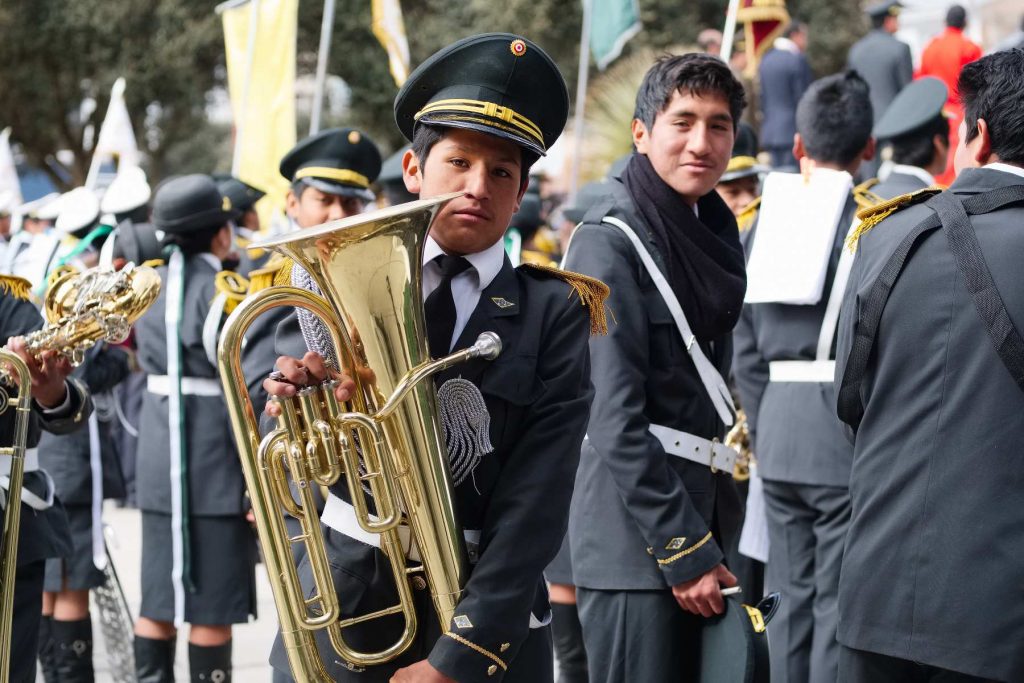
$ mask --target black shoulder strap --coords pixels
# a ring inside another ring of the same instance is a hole
[[[1024,185],[1011,185],[961,200],[949,191],[941,192],[926,203],[935,213],[914,227],[892,254],[868,292],[858,317],[857,326],[844,374],[839,386],[837,411],[840,419],[856,430],[863,416],[864,408],[861,396],[861,386],[866,372],[884,307],[910,253],[921,236],[941,226],[944,230],[957,267],[963,275],[976,307],[992,339],[996,352],[1020,388],[1024,392],[1024,340],[1011,321],[986,263],[974,230],[968,216],[989,213],[1009,204],[1024,202]]]

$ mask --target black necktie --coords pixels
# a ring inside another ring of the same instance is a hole
[[[441,279],[436,289],[427,297],[424,305],[429,346],[432,356],[436,358],[446,355],[450,347],[456,321],[457,314],[451,287],[452,279],[473,266],[465,258],[446,254],[435,258],[441,270]]]

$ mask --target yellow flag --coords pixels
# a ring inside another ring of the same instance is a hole
[[[375,36],[388,53],[390,71],[397,86],[401,87],[408,77],[410,68],[410,58],[407,38],[399,0],[372,0],[372,30]]]
[[[269,230],[274,223],[283,224],[285,203],[289,183],[278,171],[280,159],[296,144],[295,92],[297,15],[298,0],[252,0],[227,6],[222,10],[229,91],[234,121],[235,155],[232,171],[242,180],[265,191],[267,195],[256,205],[264,231]],[[254,7],[259,9],[255,20],[252,13]]]

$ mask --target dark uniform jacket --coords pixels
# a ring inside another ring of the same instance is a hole
[[[1024,508],[1021,504],[1024,474],[1024,396],[997,355],[952,256],[942,228],[917,240],[885,306],[861,391],[865,412],[856,436],[851,484],[853,514],[841,572],[838,640],[846,646],[1002,681],[1024,681]],[[875,227],[860,240],[841,319],[836,378],[842,379],[865,295],[895,248],[932,211],[924,205],[903,209]],[[1020,256],[1024,251],[1024,207],[1017,205],[970,218],[983,254],[1015,328],[1024,330],[1024,292],[1020,285]],[[1024,184],[1023,177],[991,169],[966,169],[949,189],[961,198],[1010,185]]]
[[[43,432],[39,444],[41,465],[53,478],[56,490],[62,502],[68,505],[89,505],[92,501],[90,454],[90,434],[87,420],[70,433],[62,436]],[[73,372],[73,376],[83,382],[92,395],[108,392],[129,374],[128,353],[119,347],[110,347],[102,344],[93,348],[86,356],[86,361]],[[125,491],[118,446],[114,440],[111,426],[117,416],[109,413],[99,419],[99,427],[104,499],[124,497]]]
[[[870,86],[870,97],[874,114],[874,121],[878,121],[895,97],[913,79],[913,62],[909,46],[884,30],[876,29],[871,31],[852,46],[848,58],[848,66],[858,72]]]
[[[795,113],[799,100],[813,79],[809,64],[805,56],[773,47],[764,55],[758,70],[760,85],[760,98],[763,117],[761,125],[761,145],[766,148],[791,147],[796,129]]]
[[[46,510],[38,511],[23,503],[19,533],[17,565],[21,566],[47,558],[65,556],[71,552],[70,537],[64,512],[58,501],[54,506]],[[68,381],[69,402],[66,409],[56,413],[45,414],[34,401],[27,444],[30,449],[39,443],[40,428],[57,433],[68,433],[85,423],[92,409],[92,404],[87,393],[81,385]],[[42,319],[33,304],[0,290],[0,333],[5,338],[26,334],[41,327]],[[23,486],[41,498],[46,496],[47,483],[42,471],[25,472]],[[0,444],[7,446],[13,444],[14,411],[9,409],[0,416]]]
[[[646,226],[620,180],[612,180],[610,200],[594,206],[574,234],[565,267],[604,281],[612,289],[608,304],[612,317],[608,336],[592,338],[590,346],[595,397],[580,461],[570,519],[570,541],[575,585],[597,589],[662,589],[698,577],[723,561],[721,534],[728,536],[736,526],[742,508],[730,473],[713,474],[709,468],[665,453],[660,441],[649,432],[650,424],[658,424],[709,439],[722,437],[726,431],[701,381],[668,309],[628,239],[618,228],[598,222],[607,214],[621,219],[639,235],[662,270],[661,257]],[[730,335],[715,340],[704,352],[723,377],[728,375],[732,352]],[[720,527],[711,535],[714,517]]]
[[[483,292],[452,352],[471,346],[482,332],[495,331],[502,339],[503,351],[495,361],[478,360],[456,366],[436,376],[436,386],[460,376],[480,388],[490,415],[490,438],[494,448],[454,492],[459,521],[464,529],[480,530],[479,554],[455,614],[469,619],[470,629],[449,623],[445,629],[457,637],[442,636],[428,649],[431,665],[459,682],[501,681],[507,666],[514,670],[517,653],[529,634],[531,615],[542,622],[549,610],[542,572],[558,551],[566,529],[569,503],[592,392],[587,344],[590,328],[588,313],[566,283],[526,266],[514,269],[506,256],[501,271]],[[381,551],[333,532],[328,536],[338,539],[344,556],[356,558],[335,581],[343,606],[352,604],[375,583],[373,557],[380,561]],[[301,357],[306,350],[294,312],[278,326],[275,354]],[[329,671],[346,672],[332,650],[326,660]],[[336,485],[331,491],[349,501],[347,489]]]
[[[871,187],[869,191],[884,199],[890,199],[905,194],[911,193],[925,188],[929,186],[923,179],[915,175],[894,171],[887,176],[886,179]]]
[[[810,485],[847,486],[852,458],[852,449],[843,434],[842,425],[835,416],[835,390],[832,383],[796,382],[769,382],[768,364],[773,361],[814,360],[823,319],[846,235],[858,208],[851,195],[838,223],[821,299],[815,305],[793,305],[774,303],[746,304],[735,332],[735,376],[741,404],[746,412],[757,455],[758,473],[763,479]],[[747,242],[748,254],[756,237],[756,223]]]
[[[192,515],[242,515],[248,508],[245,502],[245,486],[226,407],[222,396],[185,395],[183,397],[188,475],[189,508]],[[137,486],[140,509],[170,514],[171,509],[170,454],[168,418],[168,396],[156,394],[147,390],[143,398],[139,430]],[[208,358],[203,343],[203,327],[217,292],[215,285],[216,269],[199,255],[186,258],[183,310],[181,324],[181,364],[183,377],[196,377],[219,382],[217,370]],[[139,320],[136,326],[139,364],[148,375],[167,376],[165,318],[166,286],[154,304]],[[167,268],[161,267],[157,270],[166,283]]]

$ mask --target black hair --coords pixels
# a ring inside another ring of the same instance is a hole
[[[421,170],[433,146],[442,140],[447,133],[446,127],[421,123],[417,123],[415,127],[411,147],[412,151],[421,164]],[[522,185],[529,182],[529,171],[539,158],[537,154],[517,144],[521,153],[520,181]]]
[[[946,16],[946,26],[954,28],[963,30],[966,25],[966,10],[961,5],[953,5],[949,7]]]
[[[782,37],[787,38],[791,38],[793,34],[806,30],[806,26],[803,22],[796,20],[792,20],[785,28],[782,34]]]
[[[302,179],[297,179],[292,182],[290,188],[292,192],[296,198],[301,198],[302,192],[307,188],[311,186]]]
[[[214,238],[226,224],[222,224],[213,227],[205,228],[184,233],[165,233],[162,243],[162,247],[177,246],[185,256],[191,256],[203,253],[209,252]]]
[[[812,83],[799,101],[796,113],[796,126],[807,154],[813,160],[847,166],[860,156],[870,139],[873,122],[873,116],[867,83],[852,69],[842,73],[824,77]]]
[[[709,94],[720,95],[728,102],[734,128],[738,126],[743,110],[747,103],[744,89],[727,64],[718,57],[702,53],[689,53],[682,55],[666,55],[658,59],[645,75],[636,96],[634,118],[640,120],[649,131],[653,126],[657,115],[664,110],[676,92],[688,92],[700,98]]]
[[[958,83],[957,92],[964,110],[964,120],[967,134],[965,142],[970,142],[978,135],[978,119],[984,119],[988,127],[993,153],[1005,162],[1024,165],[1024,137],[1021,133],[1024,128],[1024,48],[1014,48],[995,52],[965,66],[961,72]]]
[[[947,119],[940,113],[924,124],[905,134],[892,139],[892,161],[897,164],[909,165],[923,168],[929,166],[934,159],[935,150],[933,142],[935,137],[939,136],[948,147],[949,141],[949,124]]]

